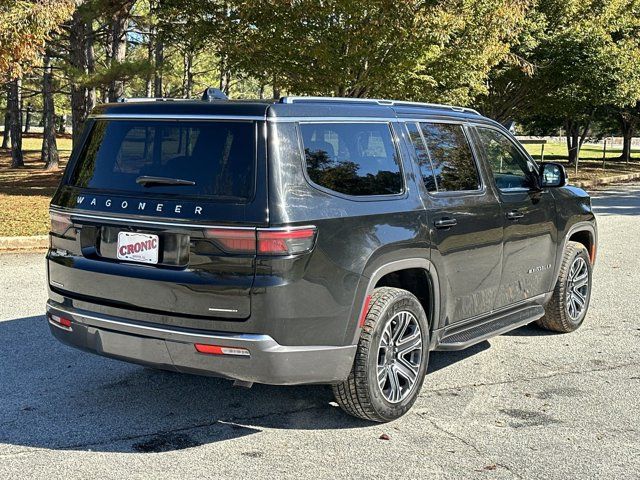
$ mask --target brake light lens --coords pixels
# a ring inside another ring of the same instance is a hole
[[[213,240],[225,251],[231,253],[240,253],[255,254],[256,248],[256,234],[254,229],[225,229],[218,228],[206,230],[205,235],[208,238]]]
[[[300,229],[276,230],[258,230],[257,235],[257,250],[259,255],[290,255],[308,252],[313,248],[316,236],[316,231],[315,227],[307,227]]]
[[[68,233],[73,226],[70,216],[66,214],[50,211],[51,229],[51,233],[60,236],[67,238],[75,238],[75,231],[73,231],[73,234]]]
[[[205,234],[206,238],[212,240],[224,251],[228,253],[268,255],[291,255],[309,252],[314,247],[317,231],[316,227],[305,227],[301,228],[271,229],[228,229],[220,228],[206,229]]]

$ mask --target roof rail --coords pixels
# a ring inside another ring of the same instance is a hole
[[[140,102],[151,102],[172,101],[185,101],[190,99],[173,98],[155,97],[121,97],[116,100],[117,103]]]
[[[441,104],[396,100],[380,99],[337,97],[305,96],[287,96],[280,98],[279,102],[285,104],[302,103],[306,102],[310,103],[319,102],[317,103],[325,102],[330,103],[334,102],[374,104],[385,106],[411,106],[446,109],[458,112],[462,112],[471,113],[477,115],[481,115],[478,111],[472,108]]]

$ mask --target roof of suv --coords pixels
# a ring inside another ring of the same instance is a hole
[[[146,118],[176,116],[201,117],[205,116],[228,117],[250,117],[254,119],[276,118],[333,117],[356,118],[413,118],[426,116],[451,117],[470,120],[485,119],[476,111],[468,108],[445,105],[419,103],[389,100],[323,97],[283,97],[279,101],[269,100],[215,100],[211,101],[195,100],[151,99],[132,99],[121,102],[99,105],[91,115],[98,118],[104,115],[129,118],[142,117]]]

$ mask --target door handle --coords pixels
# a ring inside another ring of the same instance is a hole
[[[448,228],[457,225],[457,220],[454,218],[444,218],[437,220],[434,222],[434,226],[441,229]]]
[[[519,219],[524,217],[524,213],[518,210],[513,210],[509,212],[506,215],[508,219],[513,220]]]

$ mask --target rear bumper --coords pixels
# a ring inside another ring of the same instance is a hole
[[[355,355],[357,346],[283,346],[267,335],[222,333],[162,327],[58,305],[50,300],[47,304],[47,315],[52,333],[59,340],[68,345],[101,355],[126,361],[179,372],[222,377],[250,382],[281,385],[317,383],[335,383],[345,380],[349,374]],[[196,351],[194,343],[247,349],[249,356],[203,354]],[[64,328],[49,319],[51,314],[71,319],[71,328]]]

